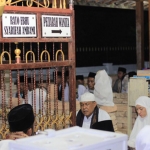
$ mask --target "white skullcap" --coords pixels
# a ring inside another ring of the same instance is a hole
[[[95,97],[94,94],[87,92],[85,93],[82,95],[81,94],[80,101],[80,102],[93,101],[95,101]]]

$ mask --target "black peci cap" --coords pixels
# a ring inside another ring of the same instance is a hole
[[[76,78],[76,80],[84,80],[84,76],[82,75],[77,75]]]
[[[10,132],[23,131],[29,129],[31,126],[32,128],[32,126],[34,122],[34,115],[32,106],[29,104],[21,104],[23,105],[19,105],[13,108],[8,114],[8,121],[10,128]]]
[[[120,67],[118,69],[118,73],[120,71],[124,73],[126,73],[126,68]]]
[[[95,78],[96,74],[97,73],[90,72],[88,76],[89,77]]]

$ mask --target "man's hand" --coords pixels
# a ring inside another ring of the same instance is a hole
[[[27,137],[29,136],[22,132],[13,132],[9,134],[6,136],[6,139],[10,139],[13,140]]]

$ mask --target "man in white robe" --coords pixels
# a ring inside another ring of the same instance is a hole
[[[69,100],[69,73],[68,69],[65,73],[65,81],[64,94],[64,101],[68,102]]]
[[[24,82],[24,76],[20,76],[20,87],[18,87],[18,83],[17,79],[15,83],[17,87],[17,92],[13,94],[14,99],[15,98],[18,98],[18,88],[20,88],[20,98],[25,99],[25,95]]]
[[[35,105],[34,98],[34,92],[35,94],[36,108],[36,114],[38,114],[40,109],[41,112],[42,110],[42,106],[43,108],[43,114],[45,114],[44,105],[44,103],[46,99],[46,91],[43,87],[43,89],[39,88],[34,89],[36,90],[28,91],[28,104],[33,105],[33,107],[35,110],[34,105]]]
[[[80,107],[81,109],[77,113],[77,117],[76,122],[77,126],[79,126],[85,128],[90,128],[109,131],[114,131],[113,127],[112,122],[110,119],[110,118],[109,114],[105,111],[97,107],[97,103],[96,103],[94,94],[87,92],[82,95],[81,94],[80,103]]]
[[[69,102],[69,86],[67,82],[64,89],[64,101]]]
[[[86,89],[84,85],[84,76],[82,75],[77,75],[76,78],[76,85],[77,89],[76,94],[76,99],[79,100],[82,94],[84,94],[86,91]]]
[[[30,82],[30,79],[28,79],[28,86],[29,86],[28,90],[29,88],[28,93],[28,104],[32,105],[33,107],[33,109],[35,109],[34,106],[36,105],[36,114],[38,114],[40,110],[41,111],[42,111],[42,107],[43,109],[43,114],[45,114],[44,105],[45,100],[46,102],[46,98],[47,92],[45,88],[40,88],[36,86],[35,90],[34,88],[33,90],[33,83]],[[34,101],[35,98],[36,103]]]
[[[57,73],[55,72],[53,72],[53,76],[54,84],[56,84],[56,79],[57,81],[57,90],[58,94],[57,92],[58,100],[60,100],[61,102],[62,98],[62,72],[61,71],[57,71]],[[57,75],[57,80],[56,78]]]

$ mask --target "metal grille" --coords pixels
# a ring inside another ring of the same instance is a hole
[[[67,65],[61,66],[51,67],[43,65],[47,62],[51,63],[50,62],[50,54],[47,50],[43,50],[40,54],[40,62],[36,62],[42,66],[40,66],[35,68],[33,63],[36,63],[35,56],[34,52],[30,51],[25,52],[25,56],[26,62],[23,64],[33,64],[33,66],[29,69],[17,69],[10,69],[1,71],[1,108],[1,116],[2,124],[6,126],[2,128],[7,128],[7,114],[9,110],[16,106],[20,104],[27,103],[32,104],[36,118],[35,125],[35,131],[39,130],[43,130],[47,128],[53,128],[57,129],[64,128],[70,126],[71,120],[71,116],[72,112],[69,111],[69,103],[65,102],[64,100],[65,78],[65,72],[68,68]],[[58,71],[62,71],[62,77],[61,81],[62,89],[62,98],[60,102],[58,99]],[[61,61],[57,58],[60,51],[62,56],[62,61],[64,61],[64,54],[62,50],[55,50],[54,53],[56,60],[52,60],[55,62]],[[8,51],[4,51],[1,55],[1,61],[5,53],[9,55],[9,59],[10,65],[14,65],[10,63],[15,61],[11,61],[11,57]],[[33,59],[28,62],[28,58],[30,58],[33,54]],[[20,81],[21,76],[23,75],[24,81]],[[6,134],[0,133],[4,138]],[[7,60],[1,62],[7,63]],[[45,52],[48,55],[44,55]],[[52,75],[55,71],[54,76]],[[5,63],[3,66],[5,67]],[[6,133],[4,129],[4,133]]]
[[[1,96],[0,101],[1,106],[0,111],[0,135],[3,140],[9,131],[7,119],[7,115],[10,110],[14,107],[21,104],[26,103],[30,103],[33,107],[35,116],[34,131],[47,129],[48,128],[60,129],[75,125],[76,104],[75,95],[75,80],[75,61],[74,38],[74,14],[73,10],[65,9],[66,10],[54,9],[46,9],[38,8],[32,9],[28,7],[23,11],[22,7],[11,6],[5,7],[5,12],[24,13],[31,12],[37,14],[38,29],[38,36],[35,38],[2,38],[1,27],[0,28],[0,63],[0,78],[1,83],[0,92]],[[40,30],[41,26],[39,21],[42,13],[52,13],[56,15],[67,15],[71,16],[71,37],[67,38],[42,38]],[[65,102],[65,98],[64,93],[66,84],[65,73],[68,69],[69,73],[69,102]],[[59,84],[61,84],[62,92],[61,97],[61,101],[58,100],[58,96]],[[62,73],[61,82],[58,76],[58,72],[61,71]],[[30,4],[34,2],[40,6],[40,4],[36,1],[32,1],[26,0]],[[44,1],[43,5],[48,5],[48,1]],[[17,1],[14,3],[11,1],[7,1],[17,5]],[[63,6],[65,3],[63,0]],[[2,23],[1,17],[0,22]]]

